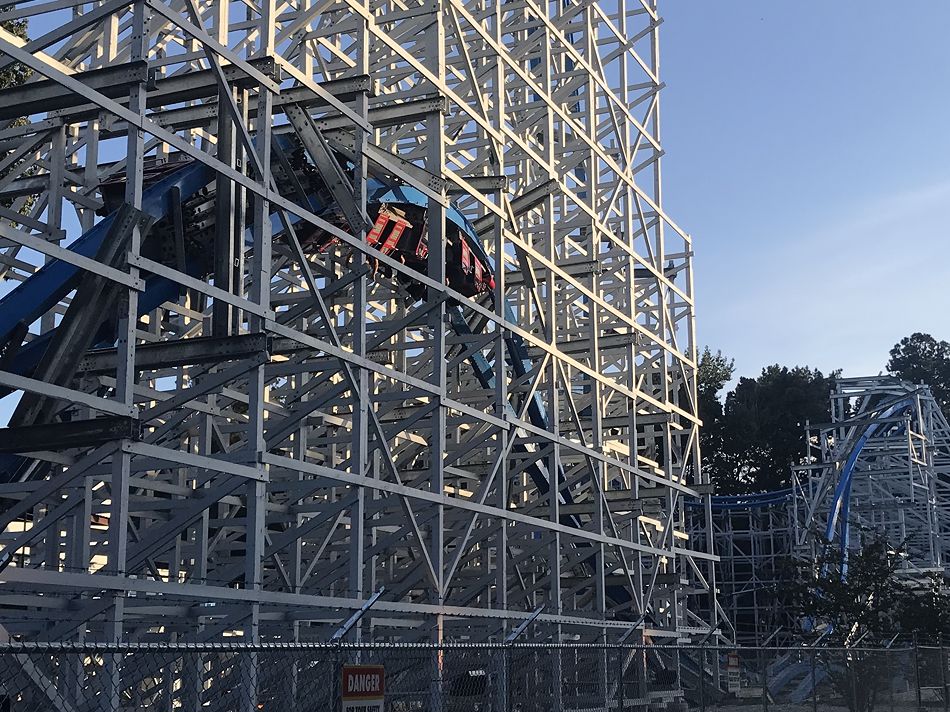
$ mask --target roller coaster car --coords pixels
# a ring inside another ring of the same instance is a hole
[[[417,271],[427,274],[429,249],[427,209],[412,204],[378,203],[369,206],[373,226],[366,236],[366,242],[371,246]],[[492,291],[495,285],[492,269],[473,250],[470,237],[451,221],[447,221],[445,236],[446,284],[468,298]],[[316,229],[306,237],[303,248],[325,253],[339,242],[337,238],[322,230]],[[426,286],[398,272],[395,278],[415,300],[420,301],[426,297]],[[377,259],[371,259],[374,276],[392,277],[392,271]],[[347,229],[341,222],[333,220],[342,229]]]
[[[165,264],[189,263],[191,272],[209,273],[213,270],[214,192],[211,185],[182,203],[181,209],[184,232],[182,242],[176,242],[172,220],[167,217],[156,223],[141,248],[143,256]],[[410,202],[371,201],[367,209],[373,225],[364,238],[370,246],[423,274],[428,273],[429,231],[426,207]],[[458,216],[445,222],[445,281],[448,286],[469,298],[491,292],[495,285],[492,270],[468,225],[464,230],[457,222],[465,219]],[[335,227],[345,232],[351,232],[339,206],[335,205],[323,181],[301,151],[288,148],[289,167],[296,175],[296,180],[309,194],[310,208]],[[297,227],[304,250],[313,253],[326,253],[339,243],[339,238],[316,226],[304,228],[299,222]],[[415,302],[425,300],[427,291],[425,285],[401,273],[395,273],[377,259],[370,258],[374,276],[396,280]],[[99,212],[104,215],[113,212],[124,201],[126,174],[120,174],[101,184],[104,206]],[[148,165],[145,170],[144,185],[151,185],[190,162],[186,160]],[[377,186],[376,195],[408,193],[405,186],[373,177],[371,182]]]

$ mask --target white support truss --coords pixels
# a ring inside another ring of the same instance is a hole
[[[19,403],[0,439],[0,622],[15,639],[93,641],[326,640],[379,589],[385,590],[349,634],[350,640],[500,640],[541,608],[524,639],[614,641],[635,626],[653,641],[702,638],[717,622],[696,617],[693,600],[714,591],[711,549],[697,550],[685,532],[683,499],[709,496],[699,465],[691,240],[663,211],[660,164],[658,11],[655,0],[540,3],[530,0],[71,0],[62,2],[1,2],[4,20],[29,20],[29,40],[0,30],[0,65],[30,68],[27,83],[0,91],[0,311],[11,317],[1,336],[0,387]],[[366,237],[385,208],[428,238],[428,253],[415,261]],[[380,181],[411,197],[379,198]]]

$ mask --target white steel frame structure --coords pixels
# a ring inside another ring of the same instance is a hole
[[[724,635],[738,645],[760,646],[785,644],[793,630],[793,621],[779,592],[788,573],[793,554],[797,531],[792,493],[788,492],[779,497],[762,501],[752,497],[745,501],[738,497],[726,506],[713,499],[711,528],[713,545],[719,560],[716,566],[717,595],[715,601],[719,608],[720,624]],[[697,541],[705,543],[707,527],[700,508],[691,506],[691,515],[696,515],[695,527],[690,529]]]
[[[38,283],[42,264],[72,266],[76,281],[4,339],[0,386],[19,403],[0,441],[7,473],[0,485],[0,623],[10,636],[27,640],[123,641],[326,640],[356,611],[348,640],[500,640],[515,633],[546,640],[682,640],[707,636],[717,621],[698,618],[690,601],[715,589],[712,550],[696,550],[685,533],[683,498],[709,496],[699,463],[691,240],[662,210],[657,0],[538,3],[534,0],[68,0],[5,2],[1,18],[29,20],[29,40],[0,29],[0,65],[19,63],[33,71],[27,83],[0,91],[0,268],[7,297]],[[381,175],[419,192],[427,212],[429,247],[426,270],[414,269],[368,242],[370,178]],[[469,220],[494,265],[493,291],[471,298],[446,283],[447,242],[456,208]],[[205,166],[212,176],[198,192],[165,194],[150,208],[154,186],[181,165]],[[317,212],[295,187],[301,164],[330,188],[339,218]],[[68,249],[110,211],[109,191],[121,199],[100,250],[90,257]],[[196,250],[214,256],[208,274],[190,272],[185,259]],[[303,146],[303,162],[290,166],[280,151],[287,136]],[[325,252],[309,251],[305,235],[316,231],[336,239]],[[28,370],[18,365],[39,343],[46,354]],[[173,286],[158,304],[150,304],[154,280]],[[480,380],[475,363],[488,363],[496,377]],[[406,283],[421,285],[424,297],[406,295]]]
[[[943,575],[947,564],[950,493],[950,426],[928,387],[914,385],[890,375],[865,378],[839,379],[831,396],[832,423],[810,426],[806,432],[808,465],[793,468],[793,486],[801,492],[793,517],[797,523],[796,548],[813,553],[825,538],[830,517],[835,513],[835,489],[851,457],[853,462],[848,506],[839,506],[833,526],[838,547],[845,520],[850,528],[846,547],[859,550],[867,537],[881,537],[905,553],[900,573],[913,578],[934,573]],[[852,455],[862,436],[867,438],[857,455]]]
[[[950,515],[950,426],[928,386],[915,385],[889,375],[838,380],[830,396],[832,422],[806,425],[802,464],[791,467],[791,486],[786,490],[731,497],[712,497],[710,504],[712,518],[705,516],[705,504],[699,502],[689,507],[692,534],[698,546],[710,537],[720,562],[716,564],[719,608],[723,631],[742,644],[785,644],[797,626],[779,595],[791,561],[813,562],[828,555],[838,558],[861,548],[867,540],[881,537],[905,553],[897,573],[909,582],[926,581],[932,576],[946,576]],[[828,540],[829,517],[835,517]],[[842,550],[842,534],[847,538]]]

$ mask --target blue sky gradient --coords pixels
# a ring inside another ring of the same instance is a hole
[[[939,0],[837,0],[816,3],[782,0],[667,0],[662,4],[661,75],[667,85],[662,102],[665,208],[695,238],[698,340],[735,358],[738,375],[754,375],[770,363],[844,369],[846,375],[870,375],[884,368],[891,345],[916,330],[950,339],[946,292],[950,251],[950,3]]]

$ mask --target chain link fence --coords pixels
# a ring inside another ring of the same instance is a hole
[[[256,646],[219,644],[149,644],[105,645],[8,643],[0,646],[0,712],[111,712],[139,710],[200,711],[344,712],[342,674],[350,666],[383,666],[385,686],[382,702],[362,709],[384,712],[577,712],[616,711],[817,712],[867,712],[948,708],[948,648],[917,646],[898,649],[760,648],[568,645],[378,645],[267,644]]]

